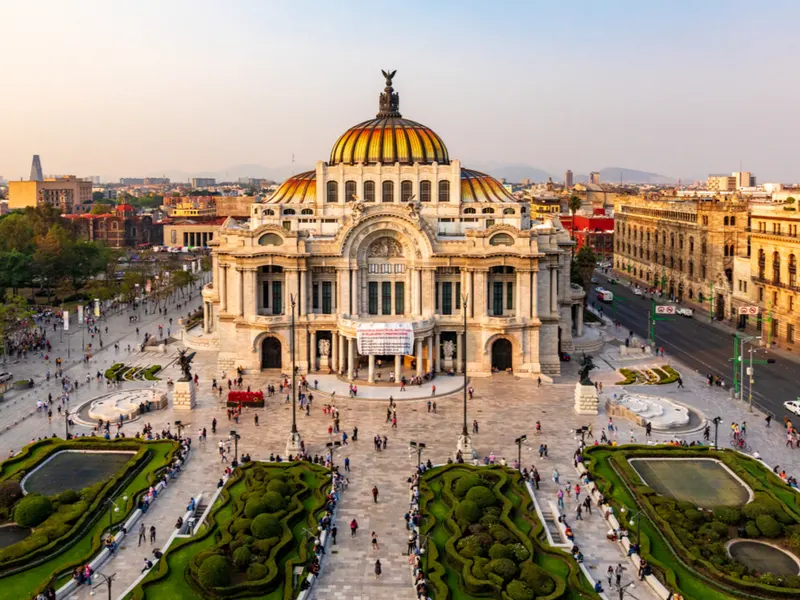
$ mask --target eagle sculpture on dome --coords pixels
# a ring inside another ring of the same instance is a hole
[[[396,70],[389,71],[381,70],[385,78],[386,87],[383,92],[379,95],[379,111],[376,116],[380,118],[395,117],[399,118],[402,116],[399,112],[399,95],[392,89],[392,80],[396,73]]]
[[[391,70],[393,71],[389,72],[382,70],[382,74],[384,75],[386,81],[385,82],[387,87],[391,87],[392,85],[392,80],[396,73],[396,70]]]

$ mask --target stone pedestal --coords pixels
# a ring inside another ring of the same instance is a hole
[[[457,446],[457,451],[461,451],[463,457],[465,462],[467,462],[476,457],[475,451],[472,445],[471,437],[468,435],[459,435]]]
[[[177,381],[174,386],[173,399],[173,408],[178,409],[186,409],[190,410],[194,408],[196,404],[196,391],[194,383],[191,381]]]
[[[575,398],[574,409],[577,414],[584,415],[598,415],[598,405],[599,401],[596,388],[592,385],[583,385],[577,382],[575,390]]]
[[[454,369],[455,363],[453,359],[451,358],[444,358],[443,360],[444,372],[448,372]]]
[[[319,366],[320,370],[328,371],[329,367],[330,369],[331,363],[330,356],[326,356],[324,355],[319,357]]]
[[[301,453],[301,438],[299,432],[294,433],[290,433],[287,442],[286,448],[286,452],[287,458],[289,455],[296,456]]]

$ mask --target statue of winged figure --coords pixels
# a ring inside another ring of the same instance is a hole
[[[385,82],[387,87],[391,87],[392,85],[392,80],[396,73],[396,69],[389,72],[382,70],[382,74],[383,74],[385,78]]]

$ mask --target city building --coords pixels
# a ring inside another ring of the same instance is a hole
[[[730,175],[718,174],[712,174],[707,177],[707,189],[717,192],[734,191],[756,186],[756,177],[749,172],[734,172]]]
[[[760,315],[750,318],[738,324],[759,333],[765,341],[790,350],[796,350],[795,342],[800,341],[800,287],[797,272],[797,265],[800,254],[800,217],[793,205],[777,206],[761,205],[752,207],[748,232],[749,236],[750,285],[752,289],[752,297],[757,303]]]
[[[40,182],[44,180],[44,177],[40,157],[39,155],[33,155],[30,176],[29,181],[36,181]]]
[[[9,181],[9,209],[18,209],[47,205],[58,208],[64,214],[71,214],[75,205],[90,202],[92,198],[92,185],[91,181],[79,179],[72,175],[55,178],[46,178],[41,181]]]
[[[303,369],[333,371],[351,379],[358,368],[368,382],[374,381],[376,360],[394,367],[394,372],[460,371],[465,350],[469,373],[475,377],[508,370],[519,376],[560,372],[559,350],[572,349],[574,311],[577,334],[582,332],[583,289],[570,284],[570,238],[556,220],[545,223],[531,222],[528,202],[510,195],[496,179],[465,167],[451,157],[442,139],[430,128],[402,117],[389,73],[376,117],[347,129],[334,144],[327,162],[318,161],[314,170],[293,175],[262,203],[253,203],[249,220],[229,217],[211,242],[213,281],[203,289],[205,333],[218,344],[220,368],[231,373],[236,366],[251,369],[290,369],[291,321],[296,318],[296,365]]]
[[[628,192],[626,190],[610,184],[582,183],[578,183],[573,186],[572,193],[578,196],[582,201],[582,209],[591,213],[598,209],[603,209],[610,214],[613,210],[616,202],[620,197],[624,197]],[[562,200],[562,212],[567,214],[569,196],[565,196]]]
[[[592,184],[600,184],[600,173],[596,171],[592,171],[589,176],[589,183]]]
[[[695,199],[654,196],[630,196],[618,200],[614,214],[614,268],[642,286],[658,289],[668,298],[699,305],[719,318],[736,320],[736,308],[733,303],[734,258],[747,253],[746,235],[748,206],[746,202],[733,198],[722,201],[718,199]]]
[[[559,217],[562,224],[571,234],[576,244],[576,251],[587,245],[600,257],[604,259],[612,259],[614,252],[613,240],[614,232],[614,218],[606,213],[604,209],[595,209],[594,214],[586,214],[576,213],[574,217],[568,213]]]
[[[192,187],[196,188],[200,188],[209,187],[216,185],[216,181],[215,178],[192,178],[191,183]]]
[[[213,196],[191,196],[187,197],[168,197],[164,199],[164,203],[168,216],[179,218],[212,217],[217,216],[217,197]]]
[[[162,224],[154,222],[151,216],[145,215],[137,215],[134,207],[129,204],[122,204],[115,207],[113,213],[96,215],[90,213],[65,215],[66,219],[70,222],[77,235],[88,241],[100,242],[110,247],[117,248],[127,248],[160,245],[162,241]]]
[[[561,201],[559,197],[553,196],[539,196],[537,195],[530,198],[530,208],[531,218],[538,220],[543,222],[552,218],[561,212]]]
[[[573,187],[574,183],[574,179],[572,170],[566,170],[564,178],[565,186],[565,190],[569,190]]]
[[[228,217],[211,217],[169,218],[163,221],[163,244],[170,247],[208,247],[210,242],[215,239],[220,229]]]

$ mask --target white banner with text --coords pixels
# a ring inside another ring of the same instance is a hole
[[[366,323],[357,325],[357,335],[358,353],[362,355],[413,355],[413,346],[414,340],[413,327],[411,323]]]

